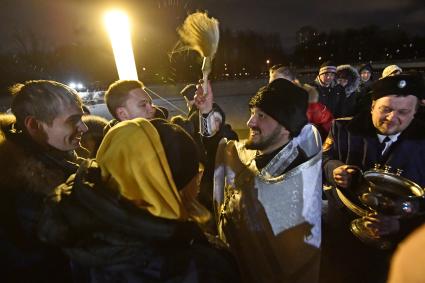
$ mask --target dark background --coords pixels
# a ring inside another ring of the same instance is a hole
[[[349,63],[355,65],[366,62],[380,62],[423,61],[425,57],[425,2],[421,0],[356,0],[289,1],[267,0],[262,1],[246,0],[213,0],[183,1],[176,0],[112,1],[88,0],[1,0],[0,19],[0,74],[0,96],[7,96],[7,88],[14,83],[32,79],[52,79],[67,83],[71,81],[81,81],[90,89],[103,89],[117,77],[112,51],[102,21],[103,13],[110,8],[120,8],[128,12],[132,24],[133,46],[140,79],[146,83],[171,83],[195,81],[200,77],[201,58],[194,52],[170,54],[178,40],[176,29],[184,20],[188,13],[198,10],[205,11],[220,21],[220,45],[214,62],[212,78],[216,80],[225,79],[257,78],[263,76],[272,64],[285,63],[297,69],[316,68],[324,61],[331,59],[337,64]]]

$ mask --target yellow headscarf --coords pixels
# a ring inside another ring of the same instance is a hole
[[[121,122],[108,131],[101,144],[96,157],[98,163],[102,173],[102,179],[106,182],[107,186],[118,189],[121,195],[132,202],[139,207],[147,210],[153,215],[169,219],[187,219],[187,213],[173,179],[172,175],[159,134],[155,128],[148,120],[142,118],[138,118],[133,120]]]

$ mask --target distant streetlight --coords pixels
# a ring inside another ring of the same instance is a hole
[[[268,65],[270,64],[270,60],[268,58],[266,61],[267,66]]]
[[[82,90],[86,87],[80,82],[69,82],[68,85],[70,87],[73,89],[78,90]]]
[[[104,18],[104,22],[108,31],[112,46],[116,64],[118,73],[120,79],[134,80],[138,79],[131,41],[130,26],[128,18],[126,14],[120,11],[110,11],[105,14]]]

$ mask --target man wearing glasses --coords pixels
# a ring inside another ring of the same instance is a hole
[[[355,188],[356,178],[359,169],[364,171],[372,169],[375,164],[403,170],[400,175],[424,187],[425,183],[425,124],[414,117],[425,90],[423,78],[416,74],[399,74],[380,79],[372,85],[372,104],[370,113],[363,112],[351,118],[345,118],[336,120],[324,145],[324,157],[323,164],[325,177],[328,183],[342,190],[351,191]],[[335,189],[326,191],[329,206],[324,235],[323,252],[324,256],[322,262],[332,270],[334,282],[385,282],[388,260],[392,251],[380,251],[374,248],[366,246],[349,231],[349,223],[353,218],[349,211],[342,203]],[[402,235],[411,231],[403,222],[391,217],[385,219],[371,218],[370,226],[379,237],[390,236],[401,239]]]

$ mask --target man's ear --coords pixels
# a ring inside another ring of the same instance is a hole
[[[120,107],[116,108],[115,112],[116,116],[119,121],[124,121],[129,120],[129,116],[127,111],[125,107]]]
[[[32,136],[33,136],[37,135],[42,127],[41,122],[33,116],[27,116],[24,120],[24,125],[28,133]]]

